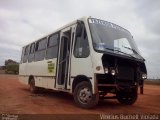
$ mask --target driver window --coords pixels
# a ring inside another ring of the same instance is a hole
[[[89,46],[87,34],[85,28],[83,27],[84,28],[82,32],[82,35],[77,37],[76,37],[75,41],[74,56],[78,58],[84,58],[88,57],[90,53],[89,48]]]

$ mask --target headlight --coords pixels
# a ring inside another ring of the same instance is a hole
[[[116,73],[116,72],[113,68],[111,71],[111,75],[113,75],[113,77]]]
[[[102,70],[101,69],[101,66],[97,66],[96,69],[98,71]]]
[[[147,78],[147,74],[142,74],[142,79],[146,79]]]
[[[104,71],[107,75],[109,72],[108,68],[104,68]]]

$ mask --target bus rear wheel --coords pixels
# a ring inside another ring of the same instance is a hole
[[[30,91],[32,93],[36,93],[37,91],[37,87],[35,86],[35,82],[34,78],[31,78],[30,83],[29,81]]]
[[[82,108],[91,108],[95,106],[98,102],[99,98],[99,95],[97,94],[93,94],[92,92],[92,88],[89,82],[83,81],[84,82],[80,82],[79,85],[78,83],[74,90],[73,96],[74,98],[74,100],[76,104],[77,105]]]
[[[117,96],[118,101],[123,104],[127,105],[131,105],[135,103],[138,97],[138,92],[137,88],[134,88],[129,91],[118,91],[116,96]]]

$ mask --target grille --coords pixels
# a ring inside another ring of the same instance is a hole
[[[119,66],[118,69],[118,79],[127,80],[134,80],[134,69],[130,67],[126,66]]]

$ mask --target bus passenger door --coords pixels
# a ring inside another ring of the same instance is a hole
[[[60,37],[59,48],[57,63],[57,67],[56,88],[61,89],[65,89],[67,86],[68,75],[69,65],[70,52],[71,36],[71,27],[67,28],[61,31]]]

